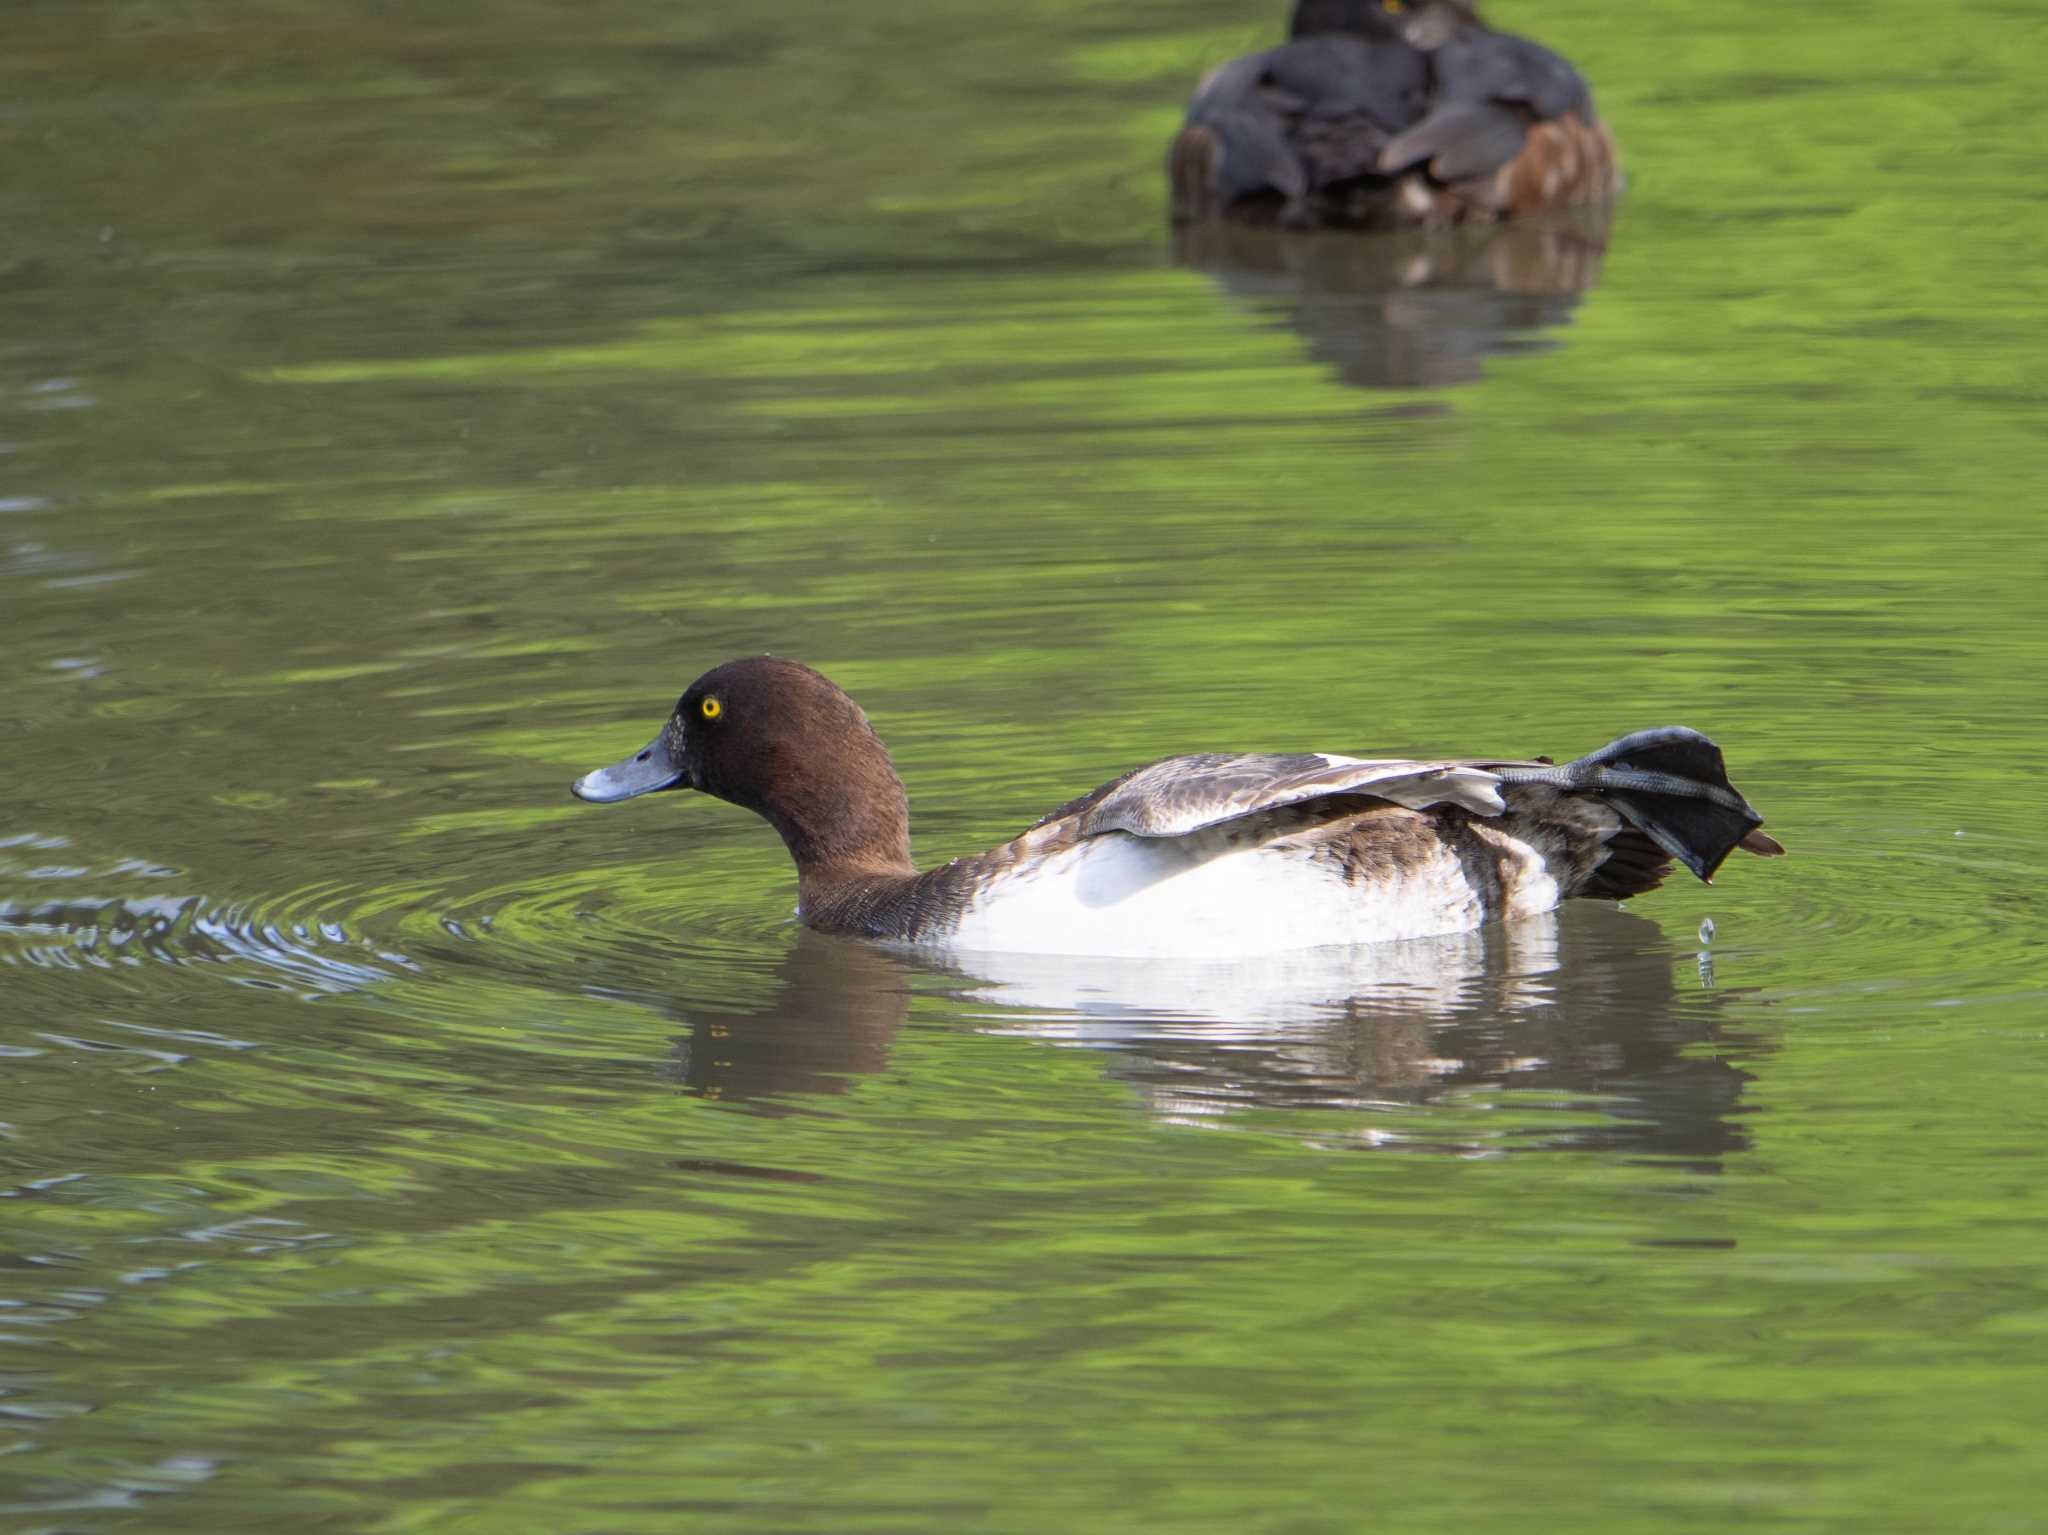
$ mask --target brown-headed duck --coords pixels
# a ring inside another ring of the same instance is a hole
[[[813,668],[765,655],[721,664],[689,685],[657,737],[638,754],[576,780],[576,797],[606,803],[660,790],[695,789],[759,813],[779,831],[797,866],[800,919],[813,928],[930,949],[1217,958],[1436,935],[1548,910],[1570,896],[1623,899],[1658,886],[1675,859],[1706,881],[1736,847],[1768,857],[1783,851],[1726,776],[1719,747],[1682,726],[1640,730],[1561,767],[1546,760],[1362,758],[1322,753],[1194,755],[1168,758],[1134,770],[1061,807],[1002,846],[919,873],[910,859],[907,797],[888,753],[857,703]]]

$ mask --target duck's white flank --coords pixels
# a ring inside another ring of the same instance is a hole
[[[1558,918],[1553,911],[1488,929],[1387,944],[1295,951],[1206,962],[1186,959],[964,952],[949,955],[945,963],[973,985],[972,995],[1005,1010],[984,1021],[990,1031],[1113,1046],[1163,1037],[1182,1023],[1195,1022],[1208,1041],[1295,1039],[1312,1047],[1333,1018],[1350,1016],[1364,998],[1375,1013],[1443,1018],[1474,1000],[1474,987],[1482,987],[1490,1005],[1510,1014],[1546,1004],[1552,996],[1545,978],[1559,967]]]
[[[1149,838],[1116,833],[1091,837],[1001,871],[976,894],[952,931],[931,946],[966,951],[1226,959],[1337,945],[1367,944],[1467,931],[1494,917],[1520,916],[1552,909],[1563,895],[1538,850],[1503,829],[1487,828],[1507,855],[1501,909],[1493,909],[1448,847],[1406,868],[1357,883],[1346,878],[1339,860],[1317,857],[1303,840],[1286,836],[1264,841],[1243,835],[1242,823],[1228,823],[1183,837]]]

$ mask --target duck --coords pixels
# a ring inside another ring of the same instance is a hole
[[[1586,82],[1568,61],[1539,43],[1490,27],[1470,0],[1296,0],[1287,43],[1219,65],[1199,83],[1168,154],[1169,216],[1178,225],[1222,219],[1294,228],[1433,229],[1519,217],[1612,200],[1622,185],[1618,153]]]
[[[1784,852],[1727,777],[1719,747],[1684,726],[1639,730],[1562,766],[1549,759],[1375,758],[1316,752],[1183,754],[1138,767],[1064,804],[1000,846],[920,872],[911,860],[908,797],[887,750],[858,703],[821,673],[794,660],[764,654],[719,664],[688,685],[655,739],[634,755],[578,777],[571,791],[581,801],[610,804],[661,791],[693,790],[757,813],[778,831],[796,867],[799,920],[808,927],[910,950],[1220,959],[1441,935],[1547,911],[1569,898],[1626,899],[1657,887],[1675,861],[1708,882],[1735,848],[1766,857]]]

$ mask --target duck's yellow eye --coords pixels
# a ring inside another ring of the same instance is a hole
[[[723,709],[721,701],[715,696],[707,696],[700,701],[700,713],[705,720],[716,720],[722,715]]]

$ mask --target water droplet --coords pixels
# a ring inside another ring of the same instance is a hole
[[[1701,921],[1698,931],[1699,942],[1703,945],[1711,944],[1716,930],[1715,924],[1712,918],[1708,917]]]

